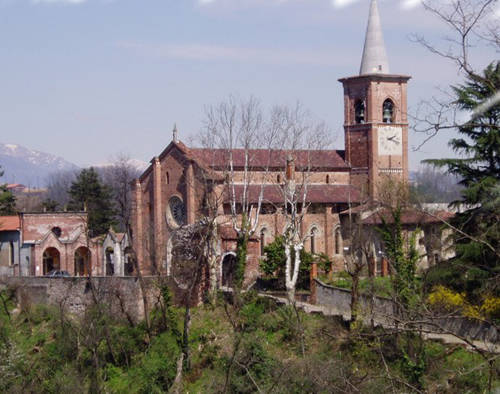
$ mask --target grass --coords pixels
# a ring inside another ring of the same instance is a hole
[[[392,293],[392,283],[390,277],[373,277],[369,278],[361,278],[359,284],[361,294],[372,294],[372,290],[375,295],[382,297],[391,297]],[[346,273],[338,273],[331,279],[325,276],[321,277],[322,282],[329,285],[343,289],[350,290],[352,286],[352,278]]]
[[[299,312],[300,325],[293,307],[277,306],[272,300],[249,296],[240,312],[236,314],[231,305],[203,306],[192,309],[190,344],[191,354],[191,368],[184,371],[182,392],[197,393],[219,393],[225,385],[227,368],[232,358],[235,344],[240,340],[232,369],[229,392],[247,393],[262,392],[285,393],[320,392],[341,392],[384,393],[389,391],[412,392],[402,382],[408,382],[408,367],[403,349],[416,349],[400,338],[381,329],[364,328],[356,331],[349,331],[341,319]],[[0,311],[0,392],[69,392],[73,394],[98,391],[113,393],[153,393],[168,392],[176,373],[176,361],[180,353],[183,309],[170,307],[172,318],[168,327],[161,330],[154,328],[150,339],[143,324],[132,327],[124,321],[116,321],[109,317],[102,321],[93,314],[91,320],[71,318],[62,326],[57,309],[38,306],[34,306],[22,313],[13,315],[10,321],[5,313]],[[451,347],[437,342],[424,341],[424,361],[420,390],[432,392],[484,392],[487,384],[488,369],[480,355],[469,352],[458,346]],[[115,360],[111,357],[105,338],[105,323],[112,333],[109,344],[115,354]],[[230,322],[228,312],[236,322],[237,331]],[[95,356],[99,359],[96,369]]]

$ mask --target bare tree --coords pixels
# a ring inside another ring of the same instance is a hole
[[[375,262],[375,251],[373,246],[374,236],[373,229],[363,225],[364,214],[369,212],[370,207],[364,205],[363,209],[359,210],[354,217],[351,213],[349,213],[346,231],[347,237],[349,241],[348,249],[344,255],[344,259],[346,272],[350,275],[352,281],[351,290],[351,302],[350,307],[351,317],[350,321],[351,327],[357,323],[361,316],[359,316],[360,306],[360,280],[363,274],[369,273],[373,270]]]
[[[281,193],[283,200],[282,212],[285,218],[284,238],[286,262],[285,269],[285,282],[289,303],[295,304],[295,291],[301,263],[301,254],[305,241],[312,235],[303,231],[303,221],[309,207],[308,194],[311,178],[311,174],[314,170],[313,157],[320,148],[324,149],[328,146],[329,136],[329,131],[325,123],[312,121],[308,112],[298,103],[293,107],[280,106],[273,109],[271,119],[271,127],[278,136],[277,141],[283,161],[286,157],[285,182],[277,185]]]
[[[65,209],[70,201],[70,197],[68,192],[70,188],[72,183],[76,180],[79,170],[67,170],[53,173],[48,176],[47,183],[47,192],[46,199],[56,202],[58,209]]]
[[[243,285],[247,255],[247,247],[249,239],[255,232],[258,226],[264,193],[264,186],[271,157],[271,149],[275,140],[273,129],[269,127],[264,118],[263,112],[258,101],[252,97],[245,101],[230,97],[227,101],[207,108],[204,128],[200,139],[203,146],[213,150],[214,154],[221,155],[226,163],[223,169],[224,175],[225,192],[229,202],[231,226],[237,234],[237,266],[234,285],[239,289]],[[251,185],[259,185],[260,189],[256,203],[251,196]]]
[[[140,174],[139,169],[133,165],[129,156],[123,153],[117,155],[112,161],[110,166],[97,168],[103,180],[103,183],[107,185],[111,189],[116,212],[117,220],[122,231],[124,231],[130,223],[131,203],[131,184]]]
[[[431,42],[419,34],[414,34],[413,39],[431,52],[454,63],[462,74],[477,81],[484,81],[484,77],[481,72],[485,65],[478,65],[474,58],[474,51],[492,51],[492,60],[496,58],[500,50],[500,27],[498,23],[498,19],[494,17],[499,0],[454,0],[443,2],[428,0],[423,0],[422,3],[426,11],[438,18],[449,31],[443,40],[443,44]],[[461,113],[456,105],[454,94],[444,89],[440,94],[419,103],[415,112],[409,116],[413,121],[413,128],[415,132],[423,133],[427,136],[424,140],[416,149],[418,149],[440,132],[446,130],[454,130],[463,123]],[[493,105],[500,100],[499,94],[491,99],[485,105]]]
[[[182,341],[182,353],[178,363],[179,366],[183,364],[189,371],[191,363],[189,341],[191,322],[191,306],[197,304],[200,298],[203,274],[206,266],[206,257],[210,253],[206,250],[211,248],[212,229],[210,221],[202,220],[194,224],[181,227],[174,232],[172,238],[172,268],[171,276],[176,284],[177,290],[181,295],[182,303],[184,307],[184,319]],[[175,382],[175,391],[179,391],[182,374],[182,368],[178,367]]]

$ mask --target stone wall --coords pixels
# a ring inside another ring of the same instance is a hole
[[[348,319],[350,316],[351,291],[327,285],[316,279],[316,303],[329,308]],[[389,321],[394,313],[394,303],[389,298],[375,297],[369,297],[361,294],[359,302],[359,314],[367,318],[373,315],[376,316],[378,320]]]
[[[500,343],[500,333],[496,327],[486,322],[480,322],[461,317],[449,317],[445,318],[433,319],[430,324],[421,326],[423,330],[439,333],[455,335],[461,338],[465,338],[492,343]],[[327,285],[316,279],[315,278],[316,295],[316,303],[327,308],[329,313],[343,316],[346,320],[350,318],[350,312],[351,294],[349,290],[342,289]],[[372,297],[361,295],[359,313],[368,323],[372,318],[377,324],[386,325],[392,325],[394,316],[397,310],[396,306],[391,299],[380,297]]]
[[[140,283],[137,277],[98,277],[86,278],[78,277],[58,278],[36,277],[0,277],[0,288],[6,286],[15,289],[18,303],[20,307],[29,304],[37,304],[50,305],[64,309],[66,313],[82,316],[88,307],[94,304],[96,300],[116,316],[125,319],[129,318],[136,322],[144,319],[144,307]],[[150,310],[157,304],[160,295],[159,282],[164,280],[172,291],[174,302],[181,303],[182,294],[172,281],[164,277],[144,277],[145,290]],[[199,299],[192,302],[198,303]]]

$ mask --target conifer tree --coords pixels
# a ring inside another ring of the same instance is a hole
[[[95,169],[91,167],[88,169],[83,169],[72,184],[68,192],[71,199],[67,209],[74,211],[88,211],[89,219],[88,225],[89,229],[89,234],[93,237],[104,233],[115,223],[114,218],[114,211],[112,203],[111,193],[108,187],[102,184]]]
[[[453,261],[451,277],[445,280],[452,279],[454,283],[448,283],[461,291],[465,291],[475,299],[486,286],[490,292],[499,292],[496,279],[500,272],[499,262],[500,215],[500,62],[492,62],[484,71],[482,75],[470,75],[464,84],[452,88],[457,98],[455,102],[458,109],[472,114],[471,119],[458,127],[459,138],[451,139],[449,144],[461,157],[427,161],[437,166],[447,168],[449,172],[458,176],[464,188],[461,199],[454,203],[466,204],[468,209],[462,213],[457,214],[452,224],[462,231],[456,233],[456,257]]]
[[[8,190],[6,184],[0,184],[0,214],[5,215],[10,215],[16,213],[16,201],[15,197],[10,190]],[[0,177],[2,177],[4,173],[0,168]]]

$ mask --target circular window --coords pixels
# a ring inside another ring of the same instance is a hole
[[[182,200],[178,197],[174,196],[169,201],[167,213],[167,220],[170,225],[177,227],[185,224],[186,220],[186,211],[185,206]]]

